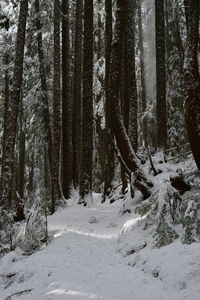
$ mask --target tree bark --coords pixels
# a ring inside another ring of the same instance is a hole
[[[8,51],[6,51],[4,58],[4,63],[6,68],[4,77],[5,76],[4,80],[5,84],[4,91],[4,107],[3,124],[3,133],[2,144],[2,148],[4,148],[5,144],[6,130],[7,119],[9,106],[10,90],[9,91],[10,77],[8,68],[9,62],[10,60]],[[9,21],[10,20],[6,19],[4,26],[8,33],[9,27]],[[4,155],[5,153],[5,149],[2,150],[2,154]],[[5,39],[5,43],[8,43],[7,38]],[[2,157],[2,161],[4,161],[4,157]]]
[[[186,128],[188,135],[193,155],[198,168],[200,171],[200,81],[198,61],[198,53],[199,31],[199,22],[200,6],[200,2],[195,0],[190,0],[188,10],[188,26],[187,47],[185,57],[185,68],[184,73],[186,89],[185,90],[186,101],[185,102],[185,116]]]
[[[24,58],[25,35],[26,31],[26,25],[28,10],[28,0],[21,0],[20,5],[20,10],[18,24],[18,29],[17,36],[15,57],[13,79],[11,93],[7,118],[7,122],[5,125],[5,129],[6,135],[5,137],[3,150],[4,150],[2,166],[1,178],[0,191],[0,205],[4,205],[8,207],[11,200],[12,181],[13,179],[12,173],[13,171],[14,153],[15,144],[17,129],[17,121],[19,108],[21,87],[22,83],[23,64]]]
[[[114,139],[110,129],[111,119],[111,117],[109,113],[109,85],[110,63],[111,54],[112,34],[112,0],[105,0],[105,11],[106,15],[105,32],[105,92],[106,96],[105,113],[106,126],[105,135],[105,160],[106,158],[105,167],[105,176],[104,191],[103,200],[104,202],[107,195],[108,197],[112,190],[112,185],[114,174]]]
[[[93,0],[85,0],[84,11],[84,46],[83,69],[83,94],[82,117],[82,128],[81,151],[81,167],[80,190],[80,202],[85,202],[85,196],[91,196],[92,188],[92,171],[93,149]]]
[[[186,26],[187,31],[188,31],[188,27],[189,17],[189,0],[184,0],[185,12]]]
[[[128,0],[130,1],[127,1],[126,12],[125,11],[126,17],[126,35],[127,67],[125,71],[126,71],[128,79],[128,93],[130,105],[129,116],[128,134],[134,151],[136,152],[138,149],[138,119],[137,114],[138,110],[137,89],[136,81],[135,58],[135,39],[134,26],[135,20],[134,22],[135,9],[133,5],[132,0]]]
[[[56,182],[52,180],[53,164],[53,158],[54,160],[53,151],[53,140],[49,109],[48,92],[47,82],[46,69],[44,59],[45,61],[44,55],[42,37],[42,27],[40,19],[40,4],[39,0],[35,0],[36,21],[37,35],[38,52],[40,77],[42,94],[43,110],[45,136],[47,147],[49,166],[50,177],[51,185],[50,184],[49,189],[51,196],[51,202],[55,201],[53,199],[54,195],[58,193],[59,189],[58,181]],[[52,207],[54,204],[52,202]]]
[[[161,149],[165,149],[167,144],[167,129],[166,106],[166,82],[165,59],[165,27],[164,0],[155,0],[155,27],[156,33],[155,31],[156,37],[156,102],[157,108],[156,106],[157,122],[157,146]]]
[[[60,79],[60,0],[54,0],[54,60],[53,89],[53,150],[52,173],[52,206],[51,210],[54,214],[56,203],[59,199],[61,195],[60,188],[60,174],[60,159],[61,127],[61,102]]]
[[[72,129],[73,135],[72,133],[73,153],[73,179],[74,187],[76,188],[78,187],[80,171],[80,150],[81,128],[81,90],[82,82],[81,84],[82,70],[82,16],[83,4],[83,0],[76,0],[76,16],[75,35],[74,68],[73,92],[73,112],[72,125]]]
[[[144,115],[146,111],[147,107],[146,90],[145,75],[145,71],[144,52],[144,47],[143,34],[142,17],[141,0],[137,0],[138,18],[139,41],[140,59],[141,79],[141,86],[142,114],[143,112],[142,125],[143,143],[146,148],[148,144],[148,132],[147,121]]]
[[[130,107],[129,86],[129,70],[127,56],[128,49],[127,48],[127,20],[126,18],[125,27],[125,31],[123,37],[122,61],[121,66],[120,90],[120,96],[121,106],[124,124],[127,133],[130,139],[129,133],[130,113]],[[121,166],[121,173],[122,187],[121,191],[123,196],[126,192],[128,187],[128,180],[127,171],[126,167],[123,162],[120,162]],[[119,156],[117,156],[118,158],[119,160]]]
[[[71,95],[70,74],[70,48],[69,25],[69,0],[62,0],[62,183],[63,195],[67,200],[70,196],[70,192],[72,187],[73,179],[73,161],[72,140],[72,99]]]
[[[19,121],[20,127],[19,132],[20,130],[19,137],[19,156],[17,174],[17,184],[16,189],[17,193],[16,198],[16,214],[15,219],[16,221],[20,221],[25,219],[24,212],[24,197],[25,177],[25,165],[26,145],[26,137],[25,130],[23,124],[23,105],[22,100],[21,98],[20,109],[20,114]]]

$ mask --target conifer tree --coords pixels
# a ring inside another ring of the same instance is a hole
[[[185,57],[185,70],[184,74],[186,87],[185,92],[186,99],[185,104],[185,117],[186,127],[191,147],[198,169],[200,169],[200,80],[198,60],[199,26],[200,6],[200,2],[195,0],[189,0],[188,5],[188,24],[187,43],[187,47]]]
[[[157,127],[157,144],[158,148],[165,148],[167,144],[167,136],[166,101],[166,82],[165,59],[165,21],[164,4],[164,0],[155,0],[155,24],[156,46],[156,105]]]
[[[92,189],[92,171],[93,149],[93,0],[85,0],[84,9],[84,39],[83,54],[84,52],[83,61],[83,92],[82,115],[82,128],[81,145],[81,149],[80,188],[80,202],[85,202],[85,198],[91,195]]]
[[[69,0],[62,0],[62,188],[64,197],[67,199],[70,197],[70,191],[72,187],[73,179],[73,161],[72,140],[72,101],[71,92],[70,69],[70,51],[69,28]]]
[[[76,9],[75,32],[75,42],[74,57],[74,61],[73,96],[73,102],[72,133],[73,155],[73,179],[74,187],[77,188],[79,183],[80,173],[80,151],[81,129],[81,103],[82,94],[81,90],[82,86],[82,20],[83,0],[76,0]]]
[[[3,152],[2,170],[1,174],[0,191],[0,205],[4,205],[7,207],[9,207],[11,203],[11,195],[13,179],[13,175],[14,151],[17,132],[17,122],[19,109],[21,89],[23,76],[23,69],[24,53],[26,30],[26,24],[28,12],[28,0],[20,0],[20,9],[18,23],[18,27],[16,45],[15,55],[14,70],[13,75],[11,92],[8,111],[6,119],[6,123],[4,128],[5,134],[3,149],[4,153]]]

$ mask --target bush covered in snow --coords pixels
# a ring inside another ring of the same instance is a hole
[[[16,243],[16,229],[17,225],[14,226],[14,222],[12,214],[0,207],[0,256],[7,252],[13,248],[15,243]]]
[[[172,187],[170,183],[165,183],[167,184],[163,184],[161,188],[153,193],[148,199],[144,201],[136,207],[136,212],[143,216],[146,215],[145,229],[152,225],[156,225],[156,230],[154,234],[155,243],[157,247],[160,247],[172,243],[175,239],[179,238],[185,243],[190,243],[196,241],[200,241],[200,210],[199,191],[187,191],[184,195],[180,196],[179,192]]]
[[[24,233],[21,240],[20,245],[21,248],[27,253],[31,253],[38,249],[42,246],[45,241],[46,243],[48,238],[47,227],[47,216],[46,207],[42,206],[40,202],[36,201],[31,208],[26,218],[26,224],[24,229]]]

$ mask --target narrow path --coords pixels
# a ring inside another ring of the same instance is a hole
[[[55,300],[60,299],[93,299],[120,300],[133,299],[137,288],[134,283],[135,281],[132,268],[125,264],[122,260],[121,254],[115,250],[116,240],[121,226],[128,217],[119,218],[118,208],[114,206],[101,206],[94,208],[86,208],[74,206],[56,214],[50,218],[49,225],[49,230],[55,232],[53,241],[44,249],[35,253],[28,257],[23,257],[11,254],[15,256],[9,266],[8,273],[16,274],[3,292],[2,300],[6,299],[9,295],[25,290],[31,290],[30,293],[26,293],[11,297],[11,299],[44,300],[51,299]]]
[[[152,249],[147,247],[143,250],[126,257],[117,250],[120,246],[125,247],[127,243],[118,244],[118,237],[123,224],[127,225],[136,221],[133,214],[120,215],[119,210],[122,203],[116,203],[112,205],[102,205],[97,202],[96,206],[89,208],[75,205],[61,210],[49,218],[48,230],[54,234],[54,238],[47,247],[29,256],[23,256],[18,248],[0,260],[0,300],[85,300],[89,299],[110,300],[147,300],[151,299],[158,300],[199,300],[200,293],[199,284],[199,243],[191,246],[183,245],[178,241],[166,248]],[[145,239],[144,231],[135,231],[126,236],[130,248],[138,238]],[[130,267],[127,263],[136,261]]]

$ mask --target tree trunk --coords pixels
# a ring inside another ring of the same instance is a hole
[[[110,63],[111,54],[112,32],[112,0],[105,0],[106,23],[105,26],[105,91],[106,95],[105,114],[106,123],[105,138],[105,160],[106,158],[105,167],[105,177],[104,190],[103,201],[105,201],[106,196],[110,196],[109,195],[112,190],[112,185],[114,174],[114,141],[113,136],[110,131],[111,117],[109,113],[109,85]]]
[[[53,163],[54,156],[53,155],[53,141],[51,125],[49,108],[48,95],[47,80],[45,64],[44,59],[44,54],[42,40],[42,28],[40,18],[40,5],[39,0],[35,0],[36,21],[37,35],[38,50],[39,64],[40,77],[42,94],[44,123],[45,135],[45,136],[47,147],[48,156],[50,173],[51,185],[52,186],[49,186],[51,194],[51,201],[53,201],[53,194],[54,196],[56,189],[57,191],[59,190],[58,181],[57,182],[57,186],[54,185],[56,184],[52,181]]]
[[[165,23],[164,4],[164,0],[155,0],[155,27],[156,33],[155,31],[156,37],[156,102],[157,108],[156,106],[157,120],[157,146],[161,149],[165,149],[167,144],[167,130],[166,107],[166,82],[165,59]]]
[[[59,188],[60,184],[59,182],[60,176],[60,159],[61,127],[61,101],[60,82],[60,0],[54,0],[54,64],[53,87],[53,150],[52,173],[52,208],[51,210],[54,214],[56,202],[60,199],[61,193]]]
[[[82,16],[83,4],[83,0],[76,0],[76,14],[75,37],[74,65],[73,96],[73,112],[72,125],[72,129],[73,135],[72,133],[73,153],[73,179],[74,187],[77,188],[78,186],[80,169],[79,171],[80,163],[80,150],[81,128],[81,86],[82,64]]]
[[[186,26],[187,31],[188,31],[188,27],[189,17],[189,1],[191,0],[184,0],[185,12]]]
[[[121,83],[123,80],[122,87],[122,103],[124,120],[124,124],[132,146],[135,153],[138,149],[138,136],[137,113],[137,88],[136,84],[135,63],[135,45],[134,22],[134,7],[133,9],[132,1],[128,0],[125,10],[126,19],[125,21],[124,44],[122,70]],[[128,184],[127,178],[128,178],[123,165],[121,165],[122,189],[122,193],[124,194]]]
[[[112,111],[112,118],[111,120],[112,130],[115,136],[117,144],[123,159],[130,171],[135,173],[136,180],[135,181],[135,185],[143,194],[147,198],[150,194],[150,189],[153,185],[140,167],[138,160],[136,156],[132,147],[125,128],[124,125],[121,110],[119,98],[119,86],[120,78],[121,62],[123,42],[123,34],[125,27],[125,23],[124,19],[125,17],[124,12],[127,5],[127,0],[117,0],[116,22],[115,26],[114,39],[112,45],[112,49],[110,71],[109,95],[110,103],[110,114]]]
[[[142,125],[143,143],[146,148],[148,145],[148,132],[147,121],[144,115],[146,111],[147,107],[146,91],[145,74],[145,70],[144,53],[144,49],[143,32],[142,19],[141,0],[137,0],[138,16],[139,37],[139,41],[140,59],[141,79],[141,86],[142,114],[143,114],[142,121]]]
[[[127,51],[128,53],[127,44],[127,18],[125,23],[126,29],[123,36],[123,42],[122,59],[121,68],[120,89],[120,96],[121,106],[123,117],[124,125],[127,133],[129,136],[129,132],[130,112],[130,107],[129,86],[129,71],[127,57]],[[123,195],[126,193],[128,186],[128,179],[126,167],[121,161],[121,173],[122,187],[121,191]]]
[[[34,152],[32,153],[31,154],[29,158],[29,168],[28,183],[28,190],[30,194],[33,192],[34,188],[34,173],[35,157]]]
[[[5,130],[6,130],[7,119],[9,106],[10,90],[9,88],[10,80],[9,72],[8,67],[10,59],[9,58],[9,53],[7,50],[4,57],[5,71],[5,76],[4,80],[5,84],[4,93],[4,107],[3,124],[3,131],[2,146],[4,149],[5,144],[5,140],[6,134]],[[9,28],[9,20],[6,20],[5,24],[5,28],[8,32]],[[5,152],[5,151],[3,148],[2,153],[4,156]],[[5,39],[5,43],[8,43],[7,38]],[[2,157],[2,161],[4,161],[4,157]]]
[[[69,28],[69,0],[62,0],[62,184],[63,194],[66,199],[70,198],[70,192],[72,187],[73,177],[73,161],[72,140],[72,102],[70,80],[70,51]]]
[[[93,0],[85,0],[84,11],[84,46],[83,69],[83,95],[82,118],[82,128],[81,151],[81,167],[80,190],[80,202],[85,202],[85,196],[91,196],[92,188],[92,171],[93,149]]]
[[[8,206],[11,201],[10,196],[11,198],[12,182],[13,176],[12,176],[14,156],[15,150],[14,152],[17,129],[17,122],[20,99],[20,96],[22,81],[23,65],[24,55],[25,37],[27,16],[28,12],[28,0],[21,0],[20,5],[20,11],[19,16],[17,37],[15,57],[13,78],[11,94],[7,118],[7,122],[5,125],[5,132],[6,132],[3,149],[4,151],[3,157],[1,177],[0,192],[0,205]]]
[[[179,9],[174,9],[175,1],[173,0],[165,0],[165,4],[167,7],[165,14],[166,26],[166,92],[166,98],[168,110],[167,112],[168,120],[168,147],[173,148],[186,143],[186,133],[184,121],[183,102],[185,90],[184,75],[183,67],[184,63],[184,51],[182,43],[180,28],[180,24]]]
[[[195,0],[189,0],[188,17],[188,26],[187,47],[185,57],[185,71],[184,73],[186,89],[185,90],[186,95],[185,108],[185,117],[186,127],[191,147],[195,161],[199,170],[200,170],[200,81],[198,61],[198,52],[199,30],[199,22],[200,6],[200,2]]]
[[[128,2],[127,0],[126,13],[126,36],[127,66],[126,70],[128,82],[128,93],[130,105],[129,116],[128,134],[134,151],[136,152],[138,149],[138,123],[137,118],[138,120],[137,114],[138,110],[137,95],[136,74],[135,65],[135,40],[134,25],[135,21],[134,20],[135,10],[131,0],[129,0]]]
[[[24,212],[24,196],[25,176],[25,158],[26,150],[25,152],[26,146],[26,137],[25,130],[23,127],[23,107],[22,100],[21,98],[20,112],[20,116],[19,121],[20,125],[19,142],[19,157],[17,175],[17,185],[16,189],[17,193],[16,198],[16,215],[15,219],[16,221],[20,221],[25,219]]]

